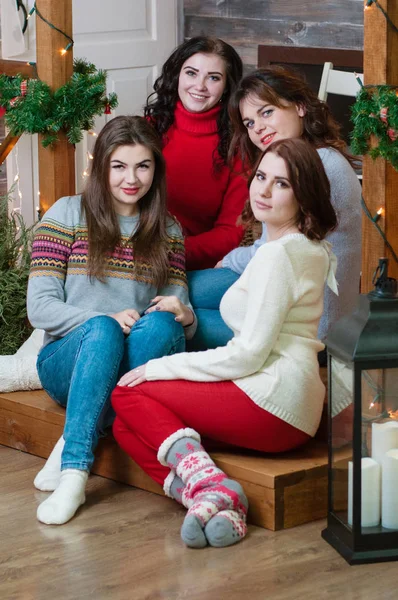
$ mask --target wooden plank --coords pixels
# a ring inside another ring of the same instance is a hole
[[[63,428],[63,423],[59,424],[50,423],[48,419],[42,419],[40,415],[30,415],[19,413],[14,410],[7,410],[0,407],[0,444],[2,444],[44,458],[48,458],[56,442],[62,434]]]
[[[364,68],[365,84],[387,84],[398,85],[398,36],[387,23],[380,11],[374,5],[365,11],[365,35]],[[363,193],[367,206],[373,216],[379,208],[384,208],[384,213],[378,223],[385,232],[390,243],[398,255],[398,172],[380,158],[375,161],[365,156],[363,167]],[[372,279],[373,273],[378,263],[378,258],[384,256],[391,257],[391,253],[385,246],[384,242],[372,223],[364,216],[363,221],[363,239],[361,291],[365,293],[372,289]],[[389,16],[393,23],[398,24],[398,0],[380,0],[381,5]],[[389,275],[398,278],[398,265],[391,258],[390,263]]]
[[[13,136],[9,133],[0,145],[0,164],[2,164],[3,163],[18,141],[20,136]]]
[[[96,459],[91,472],[113,480],[122,482],[132,486],[159,494],[164,495],[162,487],[151,479],[128,455],[123,452],[111,435],[106,436],[108,437],[100,440],[96,453]]]
[[[313,440],[300,449],[279,454],[266,455],[249,451],[229,452],[212,452],[212,456],[219,467],[228,472],[231,476],[272,488],[284,487],[295,484],[308,476],[308,472],[312,471],[325,473],[327,468],[327,447],[326,443]]]
[[[232,19],[216,17],[194,17],[187,15],[185,19],[185,37],[191,37],[199,35],[207,35],[220,37],[235,47],[243,42],[253,44],[256,48],[259,44],[334,48],[363,49],[363,25],[327,23],[329,22],[317,23],[302,21],[295,21],[289,18],[283,19],[262,20],[250,19]]]
[[[279,528],[288,528],[292,527],[323,518],[327,513],[328,496],[327,492],[328,488],[327,472],[323,477],[317,477],[310,480],[305,480],[293,486],[288,486],[283,489],[284,494],[283,511],[283,525]]]
[[[283,521],[278,516],[278,510],[280,513],[283,493],[278,490],[267,488],[262,485],[257,484],[240,479],[239,481],[244,489],[249,502],[248,522],[273,531],[283,528]],[[278,496],[282,499],[278,503]]]
[[[24,392],[0,393],[0,410],[16,414],[25,416],[29,419],[37,419],[56,427],[63,427],[65,417],[65,413],[64,409],[51,400],[46,392],[43,389]]]
[[[60,133],[58,142],[50,148],[43,148],[39,142],[39,171],[40,207],[42,215],[59,197],[75,194],[75,180],[74,147],[68,143],[65,134]],[[71,48],[63,57],[60,52],[68,43],[67,39],[37,17],[36,22],[36,36],[37,66],[39,78],[48,83],[53,90],[57,89],[67,81],[73,72],[73,52]],[[50,0],[41,0],[39,8],[40,12],[49,22],[68,35],[72,37],[72,0],[65,0],[61,2],[54,2]]]
[[[363,0],[324,0],[320,2],[304,2],[300,0],[252,0],[248,3],[241,0],[229,0],[216,4],[215,0],[184,0],[184,16],[200,16],[242,19],[243,18],[255,18],[260,20],[285,18],[317,22],[349,23],[363,25]]]
[[[322,65],[326,62],[332,62],[335,67],[350,67],[358,69],[361,73],[363,70],[363,50],[358,50],[332,49],[300,47],[295,48],[293,53],[291,47],[281,46],[267,46],[259,44],[258,49],[258,67],[264,67],[271,63],[281,63],[318,65]]]
[[[26,62],[0,59],[0,73],[3,73],[9,76],[22,75],[28,78],[36,78],[36,71],[34,66]]]

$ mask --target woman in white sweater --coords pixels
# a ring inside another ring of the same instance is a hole
[[[119,444],[154,480],[162,484],[167,495],[182,503],[188,510],[181,532],[182,539],[190,547],[225,546],[238,542],[246,533],[247,500],[240,485],[217,468],[200,443],[200,436],[238,446],[265,452],[280,452],[300,446],[315,434],[320,420],[325,389],[319,377],[317,354],[324,346],[316,337],[323,306],[323,291],[326,280],[336,293],[335,259],[325,235],[336,226],[336,216],[330,201],[330,186],[318,154],[309,143],[300,138],[274,142],[261,158],[250,179],[250,202],[245,211],[245,220],[256,219],[267,224],[267,241],[260,247],[239,279],[224,295],[220,308],[223,319],[235,334],[227,346],[196,353],[183,353],[154,360],[124,375],[111,397],[117,415],[114,425],[114,434]]]

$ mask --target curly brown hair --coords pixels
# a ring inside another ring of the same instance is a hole
[[[147,98],[147,102],[144,108],[144,115],[149,118],[159,134],[163,136],[174,122],[174,113],[178,98],[178,81],[183,64],[192,56],[197,53],[212,54],[219,56],[224,62],[226,67],[226,86],[222,96],[221,109],[217,122],[219,139],[218,151],[220,166],[227,164],[228,160],[228,150],[232,135],[228,113],[228,101],[232,92],[236,87],[242,75],[243,70],[242,61],[234,48],[219,38],[203,36],[197,36],[185,41],[176,48],[164,64],[160,75],[156,80],[154,86],[154,92]]]
[[[284,160],[288,174],[288,178],[299,208],[295,224],[301,233],[311,240],[322,240],[331,231],[337,227],[337,217],[330,199],[330,184],[321,160],[314,146],[306,140],[299,138],[275,141],[260,156],[248,180],[249,189],[252,182],[264,157],[268,153],[273,153]],[[246,204],[241,218],[244,225],[251,225],[256,222],[249,200]]]
[[[302,137],[310,142],[315,148],[332,147],[339,151],[350,163],[354,168],[358,163],[358,159],[349,154],[346,149],[346,145],[340,133],[340,126],[333,117],[327,104],[319,100],[306,81],[295,72],[282,66],[274,65],[269,67],[256,70],[243,78],[230,98],[229,107],[229,114],[234,130],[229,152],[229,160],[233,161],[237,150],[246,164],[254,165],[261,152],[250,140],[245,126],[242,121],[240,110],[241,101],[251,95],[257,96],[263,101],[279,108],[285,108],[284,102],[295,104],[304,108],[305,112],[303,119],[303,132]]]
[[[103,281],[108,257],[121,242],[121,233],[117,216],[113,203],[109,182],[110,161],[113,153],[120,146],[141,144],[152,152],[155,163],[154,177],[150,190],[139,202],[140,212],[139,224],[131,239],[136,258],[143,258],[151,264],[154,284],[160,287],[167,282],[169,264],[168,259],[168,238],[166,228],[167,214],[166,203],[165,162],[162,154],[161,141],[156,131],[142,116],[118,116],[107,123],[100,132],[94,148],[90,176],[82,196],[82,205],[88,228],[88,271],[90,276]],[[139,261],[135,261],[135,270],[139,272]]]

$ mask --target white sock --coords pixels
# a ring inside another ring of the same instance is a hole
[[[61,472],[60,484],[47,500],[40,504],[37,510],[37,517],[39,521],[48,525],[55,524],[63,524],[70,520],[74,515],[79,507],[85,502],[85,489],[88,477],[88,472],[76,469],[66,469]]]
[[[54,447],[43,468],[39,471],[34,480],[34,486],[41,491],[53,491],[57,488],[60,481],[61,473],[61,457],[65,442],[63,436],[61,436]]]

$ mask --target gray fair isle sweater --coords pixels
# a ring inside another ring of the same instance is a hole
[[[132,244],[128,241],[138,224],[140,216],[128,217],[118,215],[123,243],[109,256],[104,283],[94,278],[90,280],[87,271],[87,254],[88,248],[87,227],[81,208],[81,196],[60,198],[46,213],[37,230],[34,240],[27,298],[28,318],[33,326],[45,330],[44,344],[66,335],[73,329],[94,316],[113,314],[129,308],[142,312],[156,295],[175,295],[186,305],[190,307],[185,270],[185,255],[183,237],[179,226],[172,218],[168,224],[169,268],[167,285],[159,290],[153,283],[150,264],[142,260],[140,274],[134,273],[134,258]],[[187,338],[193,337],[196,327],[196,318],[192,325],[183,329]]]
[[[324,340],[330,327],[342,316],[350,313],[356,305],[359,289],[361,262],[361,186],[355,173],[348,162],[341,153],[331,147],[318,149],[318,153],[322,161],[331,186],[331,201],[337,215],[338,221],[338,228],[325,238],[332,244],[333,251],[337,258],[337,272],[336,276],[339,286],[339,296],[335,295],[329,288],[325,287],[324,308],[318,331],[318,338]],[[267,238],[266,226],[263,225],[262,235],[252,246],[237,248],[225,256],[222,262],[223,267],[228,268],[240,274],[242,273],[259,247],[265,243]]]

